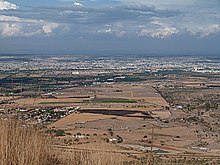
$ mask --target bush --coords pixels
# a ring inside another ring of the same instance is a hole
[[[61,130],[56,130],[55,135],[56,136],[65,136],[65,131]]]
[[[117,143],[122,143],[123,142],[123,138],[118,135],[117,136]]]

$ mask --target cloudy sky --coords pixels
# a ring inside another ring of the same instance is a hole
[[[204,54],[220,54],[220,0],[78,0],[74,1],[70,0],[0,0],[0,54],[6,54],[15,53],[46,54],[101,54],[105,55],[112,54],[178,54],[190,55],[193,54],[197,55]]]

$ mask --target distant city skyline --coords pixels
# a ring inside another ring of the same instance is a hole
[[[148,55],[175,55],[220,55],[220,0],[178,0],[114,0],[39,0],[35,1],[27,0],[0,0],[0,54],[84,54],[123,55],[127,54]]]

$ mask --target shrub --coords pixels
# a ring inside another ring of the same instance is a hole
[[[55,135],[56,136],[65,136],[65,131],[61,130],[56,130]]]

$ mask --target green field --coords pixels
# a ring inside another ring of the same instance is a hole
[[[97,98],[95,99],[82,101],[84,102],[99,103],[137,103],[137,101],[135,100],[126,99],[122,98]]]
[[[74,102],[42,102],[39,104],[72,104],[76,102]],[[83,102],[79,102],[77,103],[81,103]]]
[[[135,100],[126,99],[122,98],[98,98],[89,100],[84,100],[81,102],[43,102],[39,104],[72,104],[87,103],[137,103],[137,101]]]

